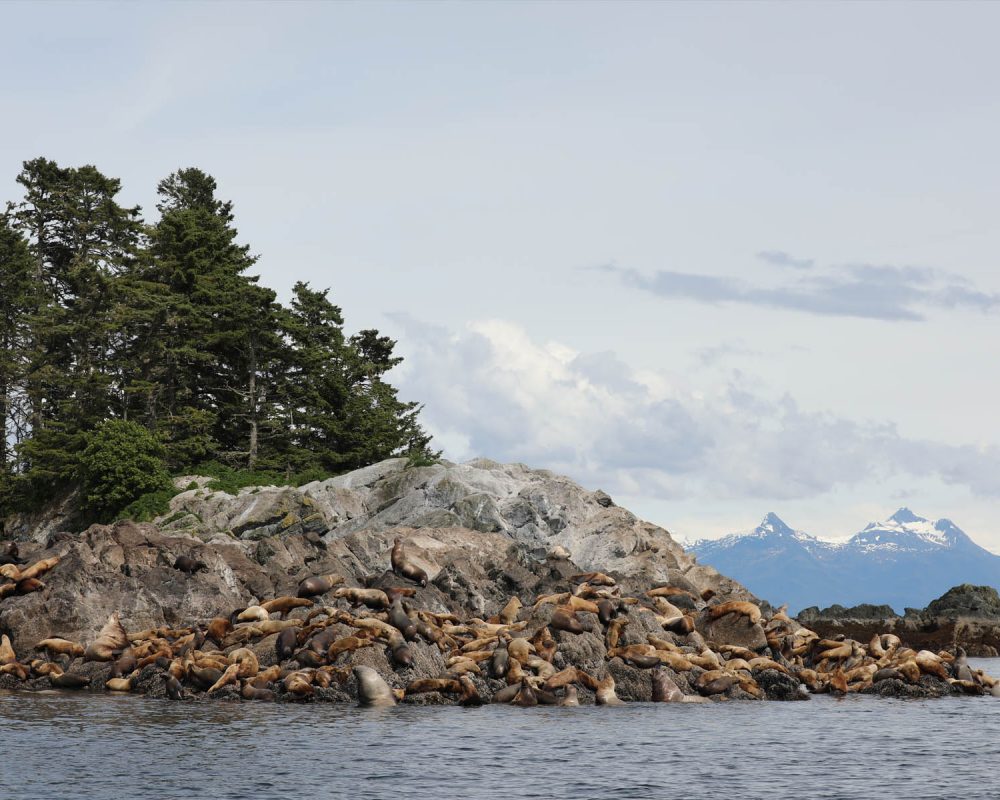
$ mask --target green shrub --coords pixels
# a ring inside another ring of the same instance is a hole
[[[87,443],[79,457],[78,474],[86,511],[99,522],[113,521],[121,511],[144,495],[171,490],[170,481],[163,458],[163,446],[149,430],[135,423],[121,420],[110,420],[102,423],[87,436]]]
[[[165,488],[142,495],[127,506],[117,515],[117,519],[129,519],[139,522],[147,522],[165,514],[169,511],[170,500],[179,492],[172,488]],[[167,522],[174,521],[168,518]]]

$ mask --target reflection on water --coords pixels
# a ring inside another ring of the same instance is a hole
[[[632,705],[612,709],[404,707],[363,711],[350,706],[156,701],[136,697],[75,694],[0,694],[0,797],[129,798],[282,798],[495,798],[747,798],[994,798],[1000,795],[994,764],[1000,733],[1000,700],[981,698],[906,701],[854,696],[841,700],[820,696],[803,703],[729,703],[705,705]],[[1000,674],[1000,660],[986,666],[992,674]]]

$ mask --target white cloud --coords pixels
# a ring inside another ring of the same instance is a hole
[[[588,485],[636,496],[679,499],[700,496],[720,499],[789,500],[822,496],[838,488],[883,481],[892,476],[934,477],[981,495],[1000,495],[1000,453],[996,447],[946,444],[902,438],[892,424],[851,421],[832,414],[804,411],[790,395],[773,398],[739,378],[697,393],[666,373],[635,370],[613,353],[580,354],[560,343],[534,341],[521,327],[502,321],[471,322],[461,333],[425,324],[398,314],[392,319],[404,329],[405,370],[399,376],[405,395],[425,402],[423,419],[448,457],[459,460],[479,456],[527,463],[563,472]]]

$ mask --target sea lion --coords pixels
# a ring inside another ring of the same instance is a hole
[[[604,598],[597,601],[598,611],[598,618],[602,625],[607,626],[620,611],[620,606],[608,599]]]
[[[283,596],[259,604],[268,614],[279,613],[282,619],[285,619],[290,611],[296,608],[311,607],[315,604],[311,599],[299,597]]]
[[[328,592],[334,587],[344,582],[343,576],[332,573],[327,575],[315,576],[305,579],[299,583],[297,591],[297,597],[302,598],[309,598],[322,595]]]
[[[6,665],[15,662],[17,658],[9,637],[4,633],[0,638],[0,666]]]
[[[269,613],[259,605],[251,605],[242,610],[237,616],[237,622],[259,622],[269,619]]]
[[[295,628],[287,628],[278,634],[275,644],[276,653],[279,663],[284,661],[290,658],[296,650],[298,643],[297,634]]]
[[[408,587],[382,587],[382,589],[386,594],[390,601],[390,603],[395,601],[397,597],[402,599],[407,598],[412,598],[416,593],[416,589]]]
[[[652,690],[652,702],[682,702],[684,694],[675,683],[662,668],[656,668],[651,672]]]
[[[184,696],[183,687],[177,679],[168,673],[163,673],[161,676],[164,681],[167,696],[172,700],[182,700]]]
[[[129,645],[128,635],[121,622],[118,612],[114,612],[110,616],[94,642],[87,646],[84,653],[84,661],[110,661]]]
[[[20,572],[19,576],[14,579],[19,583],[26,580],[40,577],[49,571],[59,563],[60,559],[57,555],[50,558],[39,560]]]
[[[393,662],[399,666],[408,667],[413,664],[413,657],[412,652],[406,643],[402,642],[397,644],[391,648],[391,657]]]
[[[686,614],[668,619],[662,623],[662,627],[666,630],[682,636],[692,633],[695,629],[695,623],[692,616]]]
[[[208,624],[205,630],[206,636],[220,646],[228,633],[232,630],[233,626],[229,619],[222,617],[214,617]]]
[[[343,587],[338,589],[334,592],[334,597],[346,599],[354,606],[364,605],[374,610],[383,610],[389,607],[389,602],[388,598],[384,592],[378,589],[368,589]]]
[[[28,668],[18,662],[11,662],[11,663],[0,666],[0,674],[7,674],[15,676],[18,680],[25,681],[30,677],[30,672]]]
[[[105,685],[108,690],[118,692],[130,692],[133,687],[133,678],[131,677],[114,677],[106,681]]]
[[[459,679],[462,689],[461,695],[459,699],[460,705],[467,707],[483,706],[484,702],[475,685],[468,675],[462,675]]]
[[[201,667],[195,664],[190,664],[187,669],[187,677],[203,691],[206,691],[221,679],[223,674],[223,670],[213,667]]]
[[[616,685],[613,677],[609,672],[604,679],[598,681],[594,689],[596,696],[596,704],[612,706],[619,705],[623,705],[624,701],[619,698],[616,693]]]
[[[415,640],[417,635],[416,626],[403,609],[401,599],[397,597],[392,603],[388,612],[388,622],[398,629],[405,639],[411,641]]]
[[[447,678],[429,678],[427,679],[417,679],[409,683],[405,689],[406,696],[424,693],[437,692],[443,693],[458,694],[462,692],[462,685],[460,680]]]
[[[401,537],[396,537],[390,555],[390,561],[393,572],[399,576],[417,583],[422,587],[426,587],[428,582],[428,575],[423,569],[407,559],[403,546]]]
[[[568,632],[574,634],[581,634],[587,630],[574,613],[565,611],[560,608],[554,612],[549,623],[552,628]]]
[[[56,688],[67,689],[80,689],[89,685],[91,680],[90,677],[74,673],[64,672],[62,673],[53,673],[48,676],[51,685]]]
[[[275,701],[275,692],[266,688],[256,686],[251,683],[246,683],[241,690],[241,696],[245,699],[249,700],[268,701]]]
[[[730,601],[713,606],[708,606],[708,613],[711,620],[716,620],[729,613],[745,615],[749,620],[751,625],[759,623],[763,617],[760,608],[756,605],[747,601]]]
[[[515,622],[522,606],[520,599],[515,595],[509,599],[507,603],[498,615],[499,620],[507,625]]]
[[[569,579],[576,583],[588,583],[593,585],[608,586],[616,586],[615,579],[601,572],[589,572],[572,575]]]
[[[533,707],[538,705],[538,700],[531,684],[527,677],[523,677],[520,684],[520,689],[512,701],[512,704],[522,707]]]
[[[187,555],[179,555],[174,561],[173,568],[183,572],[190,576],[201,570],[207,570],[207,566],[204,562]]]
[[[498,644],[492,654],[490,666],[490,672],[494,678],[503,678],[507,673],[509,661],[509,653],[507,647]]]
[[[491,702],[496,703],[510,703],[517,695],[520,691],[521,685],[519,680],[517,683],[510,684],[500,689],[493,694]]]
[[[569,684],[564,687],[564,694],[557,705],[564,707],[577,707],[580,705],[578,697],[578,691],[575,685]]]
[[[952,672],[957,680],[978,683],[967,662],[967,654],[964,648],[958,646],[956,656],[951,666]]]
[[[357,682],[359,703],[363,707],[387,707],[396,705],[396,700],[389,686],[376,670],[370,667],[362,665],[355,665],[352,670]]]

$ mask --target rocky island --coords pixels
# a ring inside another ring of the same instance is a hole
[[[302,487],[260,486],[229,493],[214,490],[198,475],[180,478],[169,512],[146,524],[124,521],[67,533],[60,512],[8,520],[0,565],[0,686],[7,689],[73,688],[186,698],[352,701],[364,704],[513,702],[520,705],[747,699],[802,699],[815,692],[921,696],[1000,693],[996,680],[968,666],[963,650],[917,649],[901,630],[879,629],[862,639],[811,629],[684,552],[666,530],[638,519],[602,491],[589,491],[551,472],[484,460],[416,466],[398,457]]]

